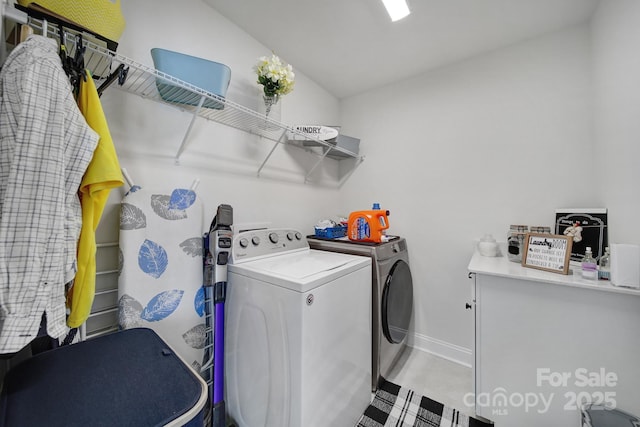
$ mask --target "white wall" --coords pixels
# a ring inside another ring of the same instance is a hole
[[[205,203],[207,227],[219,203],[228,203],[234,207],[235,223],[263,221],[271,222],[272,226],[291,226],[310,234],[318,219],[335,214],[338,204],[337,189],[303,184],[304,173],[317,158],[302,150],[280,145],[263,173],[278,179],[256,178],[257,169],[274,143],[203,119],[197,119],[178,167],[173,160],[191,119],[190,115],[159,103],[155,103],[117,89],[115,83],[101,98],[121,163],[137,183],[148,188],[190,187],[195,178],[202,180],[197,191]],[[269,55],[271,50],[249,36],[200,0],[139,0],[121,2],[127,25],[117,52],[145,65],[153,66],[149,50],[154,47],[161,47],[227,64],[233,71],[228,95],[230,99],[255,109],[260,98],[260,88],[252,68],[259,56]],[[295,91],[282,99],[282,121],[288,123],[339,123],[339,101],[305,76],[297,73]],[[101,241],[117,241],[117,217],[122,191],[114,191],[98,234]],[[331,185],[335,183],[338,163],[328,159],[313,177]]]
[[[640,210],[640,193],[637,188],[640,181],[640,168],[637,163],[640,158],[640,57],[637,52],[640,41],[640,2],[633,0],[602,0],[592,20],[595,103],[595,145],[598,173],[591,178],[599,184],[598,193],[603,205],[609,207],[608,215],[610,227],[609,240],[615,243],[629,243],[640,244],[640,228],[637,224],[637,214]]]
[[[553,225],[555,207],[590,206],[597,201],[593,189],[584,184],[592,161],[590,49],[588,27],[579,26],[449,66],[342,101],[344,132],[362,138],[361,148],[368,158],[346,183],[341,194],[341,204],[347,211],[368,208],[374,200],[390,211],[390,233],[404,236],[408,240],[416,301],[414,313],[415,345],[446,352],[440,341],[462,347],[450,349],[469,364],[473,341],[472,312],[464,308],[471,299],[471,284],[466,269],[475,241],[487,232],[504,241],[510,224]]]
[[[122,164],[144,187],[189,186],[195,178],[201,179],[199,195],[204,199],[208,223],[218,203],[232,204],[236,222],[270,221],[275,226],[292,226],[308,233],[318,219],[367,208],[375,201],[391,211],[391,233],[405,236],[409,243],[416,298],[413,344],[438,351],[453,350],[449,355],[469,364],[473,338],[472,313],[463,307],[471,298],[471,283],[465,271],[475,240],[488,232],[503,240],[509,224],[552,225],[554,208],[565,206],[595,206],[601,201],[590,187],[583,185],[582,167],[590,168],[593,158],[589,28],[581,26],[484,55],[339,102],[309,79],[298,73],[295,91],[283,98],[282,121],[286,123],[320,123],[343,124],[343,133],[361,138],[361,152],[368,157],[340,190],[293,183],[313,160],[306,152],[280,146],[266,173],[283,179],[258,179],[253,175],[272,144],[214,123],[197,120],[179,167],[172,160],[190,120],[189,115],[111,88],[101,98]],[[252,69],[257,57],[270,51],[199,0],[173,1],[138,0],[121,4],[128,24],[120,44],[119,53],[151,66],[150,47],[162,47],[225,63],[233,69],[229,98],[254,108],[260,95]],[[118,204],[124,191],[115,191],[98,233],[102,242],[116,239]],[[330,182],[339,173],[337,162],[327,161],[315,177]]]

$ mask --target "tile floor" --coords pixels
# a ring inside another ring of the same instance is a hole
[[[448,360],[409,346],[400,357],[397,364],[388,376],[388,380],[405,387],[439,402],[447,406],[453,407],[470,416],[474,416],[474,408],[467,406],[464,402],[464,394],[472,392],[472,369]]]

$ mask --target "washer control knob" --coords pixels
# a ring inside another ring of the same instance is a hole
[[[258,236],[254,236],[251,241],[254,246],[258,246],[260,243],[260,238]]]
[[[292,232],[288,232],[287,235],[286,234],[288,240],[291,241],[294,239],[294,233]]]
[[[270,233],[269,235],[269,239],[273,244],[277,243],[279,238],[277,234],[278,233]]]
[[[247,248],[248,244],[248,240],[245,238],[241,238],[239,241],[239,243],[240,247],[245,248]]]
[[[298,240],[301,240],[302,238],[302,236],[300,232],[296,232],[295,234],[295,238]]]

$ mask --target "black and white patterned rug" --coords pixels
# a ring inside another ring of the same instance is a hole
[[[411,390],[387,381],[380,385],[372,402],[365,411],[356,427],[470,427],[487,427],[493,425],[468,416],[453,408],[445,406],[438,402],[418,394]]]

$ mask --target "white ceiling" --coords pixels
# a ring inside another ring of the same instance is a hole
[[[338,98],[350,96],[412,76],[440,66],[589,20],[599,0],[408,0],[412,14],[396,23],[391,22],[380,0],[203,0],[277,54],[297,70],[307,75]]]

